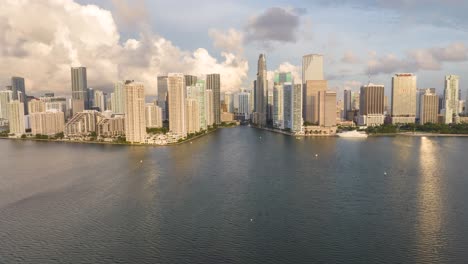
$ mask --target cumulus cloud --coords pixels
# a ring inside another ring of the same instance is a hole
[[[268,9],[263,13],[250,19],[246,27],[247,42],[259,42],[267,45],[271,42],[296,42],[298,37],[297,34],[300,24],[300,16],[306,11],[303,9],[289,9],[278,7],[273,7]]]
[[[301,67],[301,66],[294,65],[289,62],[282,62],[275,70],[267,71],[267,77],[269,84],[269,88],[272,89],[274,85],[274,74],[282,72],[283,73],[291,72],[293,79],[294,83],[298,84],[302,82]]]
[[[213,39],[215,47],[221,50],[235,53],[236,54],[242,54],[243,52],[244,37],[244,33],[232,28],[225,32],[221,30],[215,29],[209,29],[209,36]]]
[[[400,71],[415,72],[422,70],[440,70],[444,62],[459,62],[468,60],[468,48],[462,43],[453,43],[445,47],[437,47],[425,49],[417,49],[408,51],[405,58],[400,58],[393,54],[389,54],[379,57],[375,55],[371,57],[367,64],[368,68],[367,73],[369,74],[392,73]]]
[[[110,88],[115,81],[126,78],[141,81],[145,84],[147,94],[152,95],[156,94],[156,75],[171,72],[179,72],[198,75],[210,73],[221,73],[222,89],[232,89],[239,88],[247,77],[248,62],[223,45],[219,44],[222,59],[218,59],[203,49],[192,51],[182,50],[170,41],[147,30],[142,30],[138,38],[122,40],[115,21],[110,11],[91,5],[81,5],[71,0],[50,0],[44,1],[26,0],[20,1],[8,0],[3,2],[0,11],[0,62],[0,75],[6,85],[10,76],[17,75],[26,77],[27,91],[53,91],[59,94],[70,94],[70,66],[86,66],[88,70],[88,86],[96,88]]]
[[[351,51],[346,51],[341,59],[341,62],[351,64],[355,64],[360,63],[360,61],[358,57]]]

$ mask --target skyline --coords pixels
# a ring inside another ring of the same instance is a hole
[[[12,75],[26,78],[26,88],[33,96],[50,91],[68,95],[70,86],[69,71],[70,66],[84,66],[88,68],[88,86],[109,92],[117,80],[134,79],[144,83],[150,97],[156,94],[157,76],[173,72],[200,75],[216,71],[222,75],[222,91],[251,87],[256,74],[256,61],[261,50],[266,54],[268,62],[268,76],[271,81],[274,71],[292,72],[296,80],[301,80],[302,54],[316,53],[323,54],[325,79],[329,80],[329,88],[334,89],[341,95],[344,88],[351,88],[355,91],[369,80],[368,73],[370,67],[372,73],[371,82],[390,87],[392,74],[400,72],[414,72],[418,77],[418,88],[436,87],[438,93],[443,93],[444,77],[450,74],[460,75],[462,98],[466,98],[466,87],[463,83],[464,73],[468,71],[466,44],[468,40],[463,27],[468,21],[453,10],[453,6],[462,7],[467,4],[456,0],[441,4],[431,1],[422,6],[420,1],[399,1],[399,6],[378,1],[359,11],[361,4],[355,1],[334,1],[330,4],[293,1],[287,7],[275,1],[269,4],[238,2],[235,9],[221,8],[213,1],[204,1],[197,6],[186,2],[187,10],[196,14],[180,21],[169,18],[161,10],[172,11],[174,4],[150,1],[138,1],[130,8],[127,1],[82,1],[60,0],[56,1],[26,2],[7,1],[2,4],[0,27],[5,30],[0,57],[5,63],[0,67],[0,83],[1,87],[7,86]],[[30,17],[42,11],[50,15],[40,23],[31,23]],[[441,14],[435,18],[429,10],[436,10]],[[220,8],[221,13],[212,11]],[[363,26],[363,21],[371,25]]]

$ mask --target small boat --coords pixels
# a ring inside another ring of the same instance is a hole
[[[357,131],[353,130],[355,131],[350,131],[339,133],[338,132],[337,136],[345,138],[367,138],[368,136],[365,132],[361,132]]]

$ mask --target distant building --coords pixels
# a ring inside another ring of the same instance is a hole
[[[268,93],[268,82],[267,77],[266,56],[260,53],[258,61],[257,74],[257,79],[255,83],[255,109],[253,121],[256,125],[261,126],[261,127],[266,126],[267,122],[267,115]]]
[[[161,128],[163,124],[162,123],[162,109],[158,106],[154,104],[146,104],[145,107],[145,113],[146,127],[151,128]]]
[[[284,119],[283,106],[284,101],[283,96],[283,84],[277,83],[274,85],[273,92],[273,126],[277,128],[284,129]]]
[[[50,135],[48,136],[54,135],[58,133],[64,132],[65,126],[64,120],[65,120],[63,112],[54,109],[46,112],[38,112],[30,113],[30,118],[31,130],[32,134],[37,135],[37,134],[44,135]]]
[[[423,125],[427,123],[438,123],[438,118],[439,100],[438,95],[434,92],[436,91],[432,92],[430,89],[426,89],[425,88],[424,93],[420,94],[419,119],[419,123]]]
[[[398,124],[415,123],[416,115],[416,91],[417,87],[416,84],[417,80],[416,76],[410,73],[401,73],[394,76],[392,80],[392,122],[394,124]]]
[[[112,107],[111,109],[114,113],[119,114],[123,114],[126,112],[125,91],[125,87],[126,83],[131,83],[131,81],[119,81],[114,84],[114,91],[112,95],[111,96],[111,103]]]
[[[319,125],[322,126],[329,127],[336,126],[336,92],[334,91],[320,91],[318,94],[319,108],[318,112],[319,120]]]
[[[239,107],[237,112],[240,114],[243,114],[246,119],[250,119],[251,107],[250,101],[251,97],[250,96],[251,94],[247,92],[240,92],[239,94],[238,92]]]
[[[184,75],[185,81],[185,83],[186,87],[191,86],[195,86],[197,82],[197,76],[189,75]]]
[[[112,137],[125,136],[125,119],[124,115],[114,115],[111,117],[107,117],[100,120],[97,124],[97,133],[99,136],[106,137]]]
[[[172,73],[168,75],[168,94],[169,116],[169,130],[173,133],[182,138],[187,137],[186,116],[185,118],[186,109],[185,104],[186,94],[185,79],[183,74],[176,73]]]
[[[143,84],[134,82],[126,82],[125,87],[125,127],[126,141],[133,143],[144,143],[146,136],[145,106],[145,90]]]
[[[234,113],[234,97],[232,93],[230,92],[225,92],[224,95],[224,102],[226,106],[226,112]]]
[[[76,113],[65,125],[65,130],[64,132],[67,137],[76,137],[89,136],[92,132],[97,133],[97,126],[98,122],[105,118],[100,112],[93,110],[85,110],[82,112]]]
[[[347,118],[347,114],[348,112],[353,110],[352,99],[352,91],[348,89],[345,89],[344,92],[344,99],[343,119],[348,120]]]
[[[282,97],[283,101],[283,105],[282,110],[283,114],[281,126],[282,129],[288,129],[292,130],[293,122],[293,111],[294,113],[293,105],[293,101],[294,85],[290,82],[285,82],[283,85],[283,95]]]
[[[205,109],[205,113],[207,126],[213,126],[214,122],[214,99],[213,90],[205,90],[205,103],[206,101]]]
[[[318,94],[323,91],[327,91],[327,80],[308,80],[305,84],[303,88],[303,115],[304,121],[310,123],[315,124],[319,124],[319,103]]]
[[[28,105],[29,113],[31,114],[33,113],[44,112],[46,111],[46,107],[45,102],[42,101],[37,99],[34,99],[30,101],[29,100]]]
[[[93,103],[94,101],[93,107],[94,107],[98,108],[100,112],[104,112],[106,109],[106,99],[105,94],[103,91],[97,90],[95,91],[94,92],[94,98]]]
[[[185,104],[186,111],[185,114],[185,121],[188,135],[189,134],[195,133],[200,131],[200,116],[199,111],[198,100],[197,99],[187,98]]]
[[[384,97],[385,99],[384,85],[367,84],[361,87],[360,94],[360,99],[359,120],[358,124],[368,126],[378,126],[384,124],[385,117],[384,114],[385,103]]]
[[[10,90],[3,90],[5,91],[0,91],[0,119],[7,119],[9,118],[8,113],[9,106],[8,105],[13,99],[13,92]]]
[[[24,104],[24,114],[27,115],[28,111],[27,107],[28,107],[26,98],[27,98],[25,90],[25,82],[24,78],[20,77],[12,77],[11,80],[12,94],[13,100],[18,100]]]
[[[8,105],[8,115],[9,127],[10,133],[18,135],[24,134],[25,132],[25,122],[24,107],[24,103],[22,103],[18,100],[12,100]]]
[[[159,107],[161,107],[163,117],[163,121],[165,121],[169,119],[168,108],[168,77],[167,75],[165,76],[158,76],[157,81],[158,92],[158,96],[157,103]]]
[[[87,83],[87,78],[86,67],[72,67],[71,70],[72,97],[72,103],[73,115],[84,110],[89,109],[88,90]]]
[[[303,87],[302,84],[295,84],[293,89],[292,98],[292,123],[291,130],[296,133],[298,133],[302,131],[303,124],[302,111],[302,95],[302,91]]]
[[[303,56],[302,69],[302,77],[303,79],[301,83],[306,84],[307,81],[316,80],[324,80],[323,61],[323,56],[318,54],[311,54]]]
[[[216,124],[220,124],[221,120],[220,119],[221,110],[220,89],[221,89],[220,74],[208,74],[206,78],[206,89],[208,90],[212,90],[213,92],[213,105],[214,117],[214,121]]]
[[[459,76],[455,75],[448,75],[445,79],[445,85],[443,107],[442,113],[444,117],[444,123],[446,124],[455,123],[459,115]]]

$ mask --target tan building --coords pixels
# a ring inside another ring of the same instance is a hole
[[[38,112],[30,113],[30,118],[31,130],[32,134],[36,135],[40,134],[41,135],[54,135],[58,133],[64,132],[65,126],[65,121],[64,113],[60,111],[55,110],[51,110],[46,112]]]
[[[214,103],[213,99],[214,99],[212,90],[205,90],[205,112],[206,122],[207,126],[213,126],[214,122]]]
[[[186,119],[185,115],[186,111],[185,105],[186,93],[185,82],[185,78],[183,74],[177,73],[172,73],[168,75],[168,94],[169,116],[169,130],[173,133],[177,135],[182,138],[187,136]]]
[[[186,114],[185,112],[186,123],[187,133],[192,134],[190,133],[195,133],[200,131],[200,120],[199,109],[198,100],[189,98],[188,100],[187,98],[185,103],[186,109]]]
[[[105,118],[100,112],[93,110],[86,110],[76,114],[66,123],[64,132],[67,137],[77,137],[88,136],[93,132],[97,133],[97,125],[101,120]]]
[[[234,113],[224,112],[222,113],[221,114],[221,122],[229,123],[234,122],[234,115],[235,117]]]
[[[97,133],[99,136],[106,137],[111,137],[124,136],[125,134],[125,117],[121,115],[119,115],[109,118],[105,118],[99,121],[97,125]]]
[[[147,104],[146,103],[145,110],[146,127],[151,128],[161,128],[163,124],[162,123],[162,108],[154,104]]]
[[[322,126],[329,127],[336,126],[336,97],[337,95],[335,91],[320,91],[318,94],[318,106],[319,125]]]
[[[37,99],[32,99],[34,100],[30,100],[28,103],[29,114],[35,113],[39,113],[47,111],[46,110],[46,103],[42,101]]]
[[[318,96],[319,92],[327,90],[327,80],[308,80],[305,84],[303,88],[303,117],[304,121],[310,123],[315,124],[319,124],[319,103]]]
[[[145,106],[145,92],[144,87],[142,83],[132,82],[127,81],[125,84],[124,95],[125,93],[125,127],[126,141],[133,143],[144,143],[146,136]]]
[[[392,83],[392,123],[396,124],[415,123],[416,115],[416,94],[417,90],[416,86],[417,80],[416,76],[410,73],[404,73],[400,74],[396,74],[393,78]]]
[[[360,92],[360,106],[358,122],[359,125],[372,126],[376,126],[384,124],[385,115],[384,117],[385,108],[385,104],[384,85],[369,84],[361,87]]]
[[[9,129],[11,134],[13,134],[20,135],[25,133],[24,109],[24,104],[22,103],[18,100],[9,101],[7,113],[8,112]]]
[[[423,125],[423,124],[430,123],[437,123],[438,121],[439,98],[436,93],[432,93],[430,89],[426,89],[425,93],[421,94],[420,101],[420,118],[419,123]]]
[[[303,56],[302,71],[303,82],[301,83],[305,84],[307,81],[314,80],[323,80],[324,78],[323,63],[323,56],[318,54],[311,54]]]

